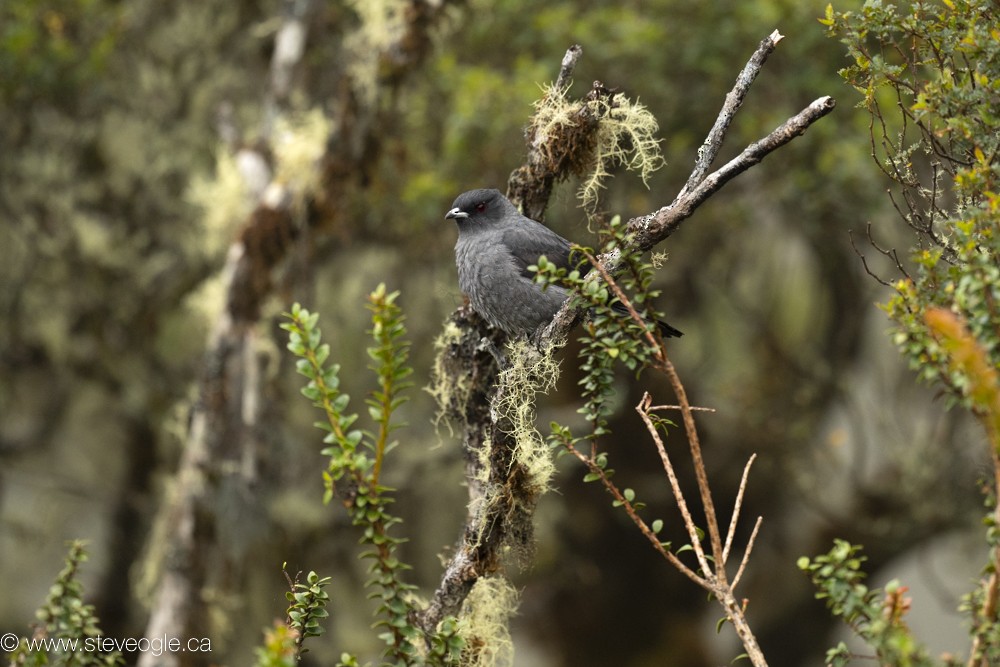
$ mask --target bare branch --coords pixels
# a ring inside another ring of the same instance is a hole
[[[873,272],[868,265],[866,257],[856,246],[853,235],[853,230],[848,230],[849,238],[853,251],[861,260],[865,272],[879,283],[887,287],[892,287],[891,283],[881,277]],[[869,225],[869,236],[870,234],[870,223]]]
[[[783,36],[776,30],[762,41],[739,75],[732,90],[727,94],[724,105],[699,151],[695,166],[679,196],[682,196],[698,185],[702,180],[717,156],[729,127],[736,113],[742,105],[746,95],[767,59]]]
[[[651,214],[632,219],[628,223],[628,230],[633,233],[633,248],[642,251],[649,250],[672,234],[684,220],[691,216],[700,205],[729,181],[759,162],[766,156],[805,132],[812,124],[832,111],[836,102],[829,96],[818,99],[774,130],[766,137],[749,145],[741,154],[705,178],[691,191],[678,196],[672,203]],[[563,341],[578,320],[579,312],[567,301],[550,323],[540,332],[538,340],[542,343]],[[617,254],[607,254],[599,258],[613,274],[617,267]]]
[[[745,551],[739,567],[731,583],[731,587],[734,591],[741,578],[747,564],[760,527],[762,523],[762,517],[758,516],[751,534]]]
[[[671,461],[658,431],[650,416],[649,407],[652,402],[650,394],[646,391],[636,409],[646,426],[660,455],[661,461],[670,484],[672,492],[676,501],[695,554],[705,578],[711,576],[712,569],[710,568],[698,534],[698,528],[691,514]],[[713,589],[708,585],[709,590]]]
[[[727,563],[730,550],[735,533],[738,521],[750,468],[756,458],[756,454],[752,454],[746,465],[745,465],[740,484],[734,504],[734,508],[722,553],[722,561]]]
[[[668,549],[659,539],[653,531],[638,514],[633,504],[627,500],[618,488],[610,479],[606,471],[597,465],[593,457],[588,457],[581,452],[571,443],[565,443],[566,449],[587,466],[590,472],[598,476],[605,488],[625,510],[630,518],[659,553],[679,571],[701,587],[711,591],[711,584],[704,576],[697,573],[680,560],[675,553]],[[703,572],[709,571],[702,564]]]
[[[656,406],[650,406],[649,410],[653,411],[672,410],[679,411],[683,410],[683,407],[679,405],[658,405]],[[716,412],[716,408],[693,406],[689,406],[689,409],[693,411],[701,411],[713,413]]]
[[[818,99],[774,130],[766,137],[747,146],[741,154],[702,180],[692,191],[679,195],[671,204],[648,216],[639,217],[629,221],[629,229],[636,232],[635,244],[637,248],[644,251],[653,247],[665,239],[708,198],[735,177],[760,162],[769,154],[780,148],[805,132],[809,126],[833,110],[836,102],[827,95]]]
[[[564,90],[570,86],[572,74],[578,61],[582,54],[583,50],[580,45],[576,44],[568,48],[562,60],[560,71],[555,83],[556,90]]]

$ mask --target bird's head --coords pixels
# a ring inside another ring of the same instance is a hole
[[[500,222],[510,213],[517,215],[517,211],[513,204],[497,189],[476,189],[464,193],[458,196],[445,216],[446,219],[454,219],[459,225],[460,229],[464,227],[478,227]]]

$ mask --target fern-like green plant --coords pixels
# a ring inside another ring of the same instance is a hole
[[[119,651],[105,652],[101,650],[105,644],[99,640],[103,635],[93,606],[83,602],[84,590],[79,578],[79,567],[89,558],[83,541],[73,541],[71,545],[63,567],[50,589],[46,601],[35,614],[39,622],[31,639],[23,639],[19,647],[10,654],[10,666],[38,666],[111,667],[125,664]]]
[[[394,413],[407,399],[401,393],[411,385],[407,380],[413,369],[407,365],[409,344],[405,339],[404,317],[396,301],[400,292],[388,292],[382,283],[368,297],[373,345],[367,349],[379,385],[366,400],[373,430],[354,428],[359,415],[348,412],[350,397],[340,390],[339,365],[328,363],[331,348],[322,341],[317,315],[295,303],[282,326],[289,332],[288,349],[298,357],[296,369],[309,380],[301,392],[326,415],[316,426],[326,432],[322,453],[330,458],[324,476],[326,502],[338,497],[361,533],[362,557],[369,560],[368,596],[378,601],[376,626],[384,630],[379,636],[385,641],[387,664],[400,665],[430,664],[439,665],[452,664],[460,655],[462,642],[454,631],[454,618],[430,636],[412,622],[417,612],[413,586],[404,581],[402,574],[411,567],[399,560],[396,549],[406,540],[392,534],[391,528],[402,521],[389,512],[393,490],[378,483],[386,455],[397,443],[389,437],[400,425],[393,420]],[[320,597],[326,579],[301,585],[307,588],[293,591],[293,606],[288,613],[293,622],[301,625],[305,635],[319,633]],[[355,665],[355,659],[345,653],[340,664]]]

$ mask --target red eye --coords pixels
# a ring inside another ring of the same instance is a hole
[[[476,205],[476,211],[481,213],[481,212],[485,211],[486,207],[486,203],[485,202],[481,202]]]

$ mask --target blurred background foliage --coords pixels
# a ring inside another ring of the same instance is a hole
[[[426,380],[442,319],[460,302],[452,259],[455,230],[441,218],[457,193],[475,187],[501,187],[524,155],[523,130],[542,84],[553,80],[568,45],[583,45],[574,94],[598,80],[638,98],[659,118],[666,164],[648,184],[626,175],[610,183],[602,207],[627,217],[659,208],[677,192],[736,75],[760,40],[777,27],[784,36],[732,127],[723,161],[819,96],[831,94],[841,103],[833,114],[719,193],[671,238],[658,280],[669,321],[687,333],[670,350],[694,402],[718,409],[703,420],[708,469],[717,493],[734,492],[747,455],[758,453],[743,515],[764,515],[763,529],[744,584],[750,620],[772,665],[819,664],[833,623],[794,564],[798,555],[825,552],[833,535],[864,544],[872,566],[917,561],[932,592],[917,600],[933,629],[946,629],[958,598],[938,561],[939,543],[960,544],[979,516],[980,433],[913,380],[885,335],[889,323],[873,304],[887,297],[865,273],[848,237],[870,222],[883,245],[908,246],[871,159],[866,116],[836,71],[848,63],[842,46],[823,35],[823,4],[784,0],[703,3],[679,0],[548,2],[474,0],[454,7],[434,35],[434,55],[393,97],[381,100],[394,121],[382,137],[380,159],[350,193],[351,219],[318,240],[305,265],[294,265],[264,319],[264,330],[281,340],[274,319],[296,297],[317,310],[347,391],[360,396],[371,388],[364,366],[365,295],[380,281],[402,292],[418,386]],[[87,583],[107,636],[141,636],[158,547],[153,519],[177,465],[207,332],[220,308],[217,273],[237,223],[211,213],[197,187],[221,177],[219,114],[227,108],[249,144],[265,121],[262,111],[279,1],[7,0],[0,5],[0,576],[0,630],[25,634],[72,538],[91,541]],[[537,552],[515,577],[523,598],[513,629],[518,665],[706,665],[727,662],[739,652],[703,595],[664,564],[602,494],[565,463],[554,493],[544,498],[537,514]],[[282,566],[333,575],[330,632],[310,645],[317,665],[342,651],[377,652],[361,585],[364,577],[344,513],[322,506],[321,446],[279,341],[271,354],[267,449],[252,503],[221,507],[231,551],[243,564],[240,590],[209,597],[214,662],[246,664],[265,627],[284,614]],[[461,456],[446,427],[434,428],[432,399],[418,390],[404,410],[410,425],[384,479],[398,488],[413,582],[430,591],[440,575],[439,555],[456,537],[465,511]],[[348,33],[358,25],[357,3],[324,2],[310,12],[308,44],[291,99],[292,109],[335,112],[332,70],[350,66]],[[665,384],[622,376],[613,450],[620,479],[640,490],[655,516],[673,516],[656,455],[632,409],[644,389],[669,402]],[[546,222],[570,239],[587,240],[584,219],[570,182],[557,188]],[[566,360],[559,390],[543,402],[540,424],[574,411],[574,370]],[[931,647],[957,650],[944,635]]]

